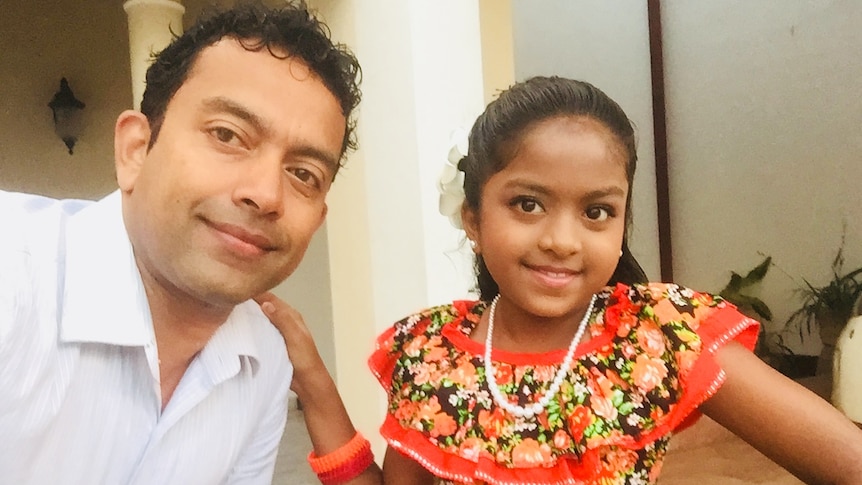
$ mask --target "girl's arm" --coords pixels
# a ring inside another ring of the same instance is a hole
[[[433,475],[416,462],[390,447],[387,447],[383,465],[383,471],[384,483],[387,485],[432,485],[435,483]]]
[[[862,431],[833,406],[812,392],[774,370],[738,343],[732,342],[718,351],[717,360],[726,374],[726,380],[714,396],[700,406],[701,411],[737,435],[806,483],[840,484],[858,483],[862,474]]]
[[[303,414],[315,455],[322,456],[336,450],[350,441],[356,432],[332,378],[326,369],[312,336],[299,312],[268,292],[255,298],[266,315],[284,338],[294,369],[294,373],[291,388],[296,394],[302,406]],[[380,468],[374,462],[364,472],[348,483],[352,485],[379,485],[383,482]]]

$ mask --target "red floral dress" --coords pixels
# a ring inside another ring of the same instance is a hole
[[[668,283],[609,287],[599,294],[590,321],[591,339],[579,346],[563,386],[543,412],[532,418],[515,417],[496,405],[487,388],[483,359],[484,345],[468,338],[486,307],[484,302],[459,301],[430,309],[401,320],[379,337],[377,348],[369,360],[370,367],[388,393],[389,407],[381,432],[388,444],[421,464],[446,484],[644,484],[656,482],[671,432],[697,418],[696,408],[722,385],[725,376],[714,358],[716,351],[732,338],[753,349],[758,330],[757,322],[739,313],[734,306],[718,298]],[[520,406],[538,400],[552,381],[566,349],[540,354],[523,354],[494,350],[495,377],[502,392]]]

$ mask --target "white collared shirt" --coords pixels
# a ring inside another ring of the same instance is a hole
[[[262,484],[271,482],[276,455],[287,415],[287,394],[293,371],[281,337],[253,302],[239,304],[188,368],[163,412],[161,406],[157,351],[148,303],[122,220],[120,194],[115,192],[99,202],[63,201],[0,191],[0,483],[31,484]]]

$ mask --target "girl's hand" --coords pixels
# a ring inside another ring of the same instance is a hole
[[[333,379],[328,372],[311,335],[300,313],[272,294],[268,292],[254,298],[270,321],[281,334],[285,342],[289,356],[294,367],[294,374],[291,386],[302,406],[303,417],[316,455],[323,456],[336,450],[352,439],[356,433]],[[371,464],[365,471],[345,485],[379,485],[383,482],[380,468],[375,464]]]
[[[271,293],[267,292],[254,298],[273,325],[282,335],[291,361],[294,367],[294,378],[291,389],[299,395],[301,401],[300,389],[294,388],[308,379],[321,372],[327,373],[324,363],[316,346],[312,335],[299,312]]]

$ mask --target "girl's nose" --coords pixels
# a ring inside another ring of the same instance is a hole
[[[580,228],[575,217],[569,216],[562,215],[548,219],[540,238],[538,245],[541,250],[551,252],[558,256],[562,257],[570,255],[580,251],[582,242],[580,235]]]

